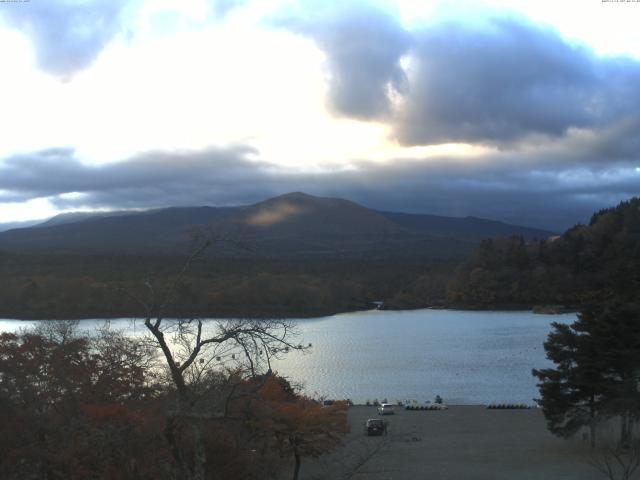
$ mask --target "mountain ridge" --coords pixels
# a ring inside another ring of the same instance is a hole
[[[54,217],[36,226],[0,232],[0,250],[12,252],[41,252],[58,253],[80,252],[173,253],[187,250],[196,236],[210,233],[241,240],[252,245],[255,252],[272,256],[336,255],[361,256],[392,256],[396,254],[414,254],[429,248],[434,255],[445,254],[447,250],[457,254],[469,251],[474,244],[485,237],[518,235],[528,239],[549,237],[553,232],[483,219],[448,217],[373,210],[346,199],[314,196],[301,192],[291,192],[250,205],[231,207],[173,207],[143,211],[98,212],[93,216],[87,213]]]

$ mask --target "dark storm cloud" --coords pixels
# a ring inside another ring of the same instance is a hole
[[[406,144],[424,144],[456,141],[502,143],[526,138],[533,133],[555,137],[562,136],[571,128],[602,128],[637,115],[640,102],[640,63],[627,59],[612,59],[597,57],[584,47],[569,45],[553,30],[537,26],[518,18],[491,19],[477,27],[463,24],[441,24],[414,32],[415,47],[411,56],[411,89],[395,126],[398,139]]]
[[[553,162],[553,151],[540,161],[540,153],[531,154],[495,152],[465,162],[447,157],[417,161],[400,159],[384,164],[363,161],[354,163],[354,169],[347,171],[328,170],[323,173],[302,173],[253,159],[257,153],[249,147],[239,146],[231,148],[210,148],[201,151],[151,152],[123,161],[100,166],[82,164],[69,149],[51,150],[7,158],[0,165],[0,202],[46,197],[57,207],[79,209],[102,208],[120,209],[196,205],[234,205],[254,203],[273,196],[293,191],[304,191],[312,194],[347,198],[377,209],[459,216],[471,215],[538,227],[561,230],[579,221],[586,221],[594,210],[609,206],[638,193],[640,174],[632,165],[622,162],[589,169],[567,158],[561,163]]]
[[[210,148],[195,152],[149,152],[124,161],[98,166],[85,165],[76,158],[72,149],[54,149],[10,157],[0,163],[0,202],[22,201],[34,198],[49,197],[53,203],[60,207],[73,208],[139,208],[178,205],[188,205],[208,203],[214,200],[221,203],[239,203],[251,197],[252,185],[262,182],[272,166],[249,159],[256,152],[248,147],[239,146],[228,148]],[[80,194],[69,197],[70,193]]]
[[[538,142],[541,135],[547,138],[561,137],[572,129],[601,129],[638,117],[640,109],[640,62],[627,58],[600,57],[584,46],[569,43],[552,29],[535,24],[521,16],[505,15],[480,19],[434,20],[427,24],[404,28],[393,13],[361,4],[357,7],[334,7],[328,16],[322,8],[318,14],[313,3],[305,2],[307,8],[297,13],[297,21],[290,19],[279,24],[312,37],[326,54],[329,71],[330,102],[339,114],[379,120],[382,116],[393,128],[395,137],[403,144],[420,145],[453,142],[486,143],[507,146],[525,142]],[[399,101],[391,112],[391,96],[395,93]]]
[[[576,223],[587,221],[594,210],[610,206],[639,193],[640,174],[631,168],[612,169],[595,173],[589,170],[578,168],[566,168],[522,169],[507,165],[527,160],[508,156],[500,159],[477,165],[451,163],[450,159],[443,159],[438,163],[417,163],[413,161],[398,161],[391,165],[374,168],[368,170],[363,167],[359,174],[353,174],[347,183],[337,182],[337,187],[329,186],[332,192],[340,196],[348,194],[350,198],[379,209],[453,216],[473,216],[501,220],[509,223],[533,226],[560,231]]]
[[[10,24],[28,35],[33,44],[37,62],[40,68],[55,75],[65,77],[87,67],[112,38],[122,30],[121,17],[128,0],[91,0],[84,2],[63,0],[61,1],[35,1],[24,3],[5,4],[0,10],[0,15]]]
[[[315,2],[297,15],[281,15],[275,22],[286,27],[312,37],[327,55],[327,61],[331,77],[329,81],[329,106],[335,113],[361,118],[376,118],[390,114],[390,92],[395,91],[403,91],[406,85],[406,78],[399,64],[400,57],[409,48],[410,38],[397,19],[371,2],[346,2],[340,5],[330,2]]]

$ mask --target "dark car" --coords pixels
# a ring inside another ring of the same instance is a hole
[[[381,419],[367,419],[365,429],[366,434],[370,436],[375,435],[381,435],[386,434],[386,426],[385,422]]]

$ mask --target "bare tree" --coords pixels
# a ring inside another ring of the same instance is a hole
[[[176,301],[177,291],[189,269],[216,240],[208,240],[193,252],[175,278],[160,292],[148,281],[146,285],[146,298],[127,292],[140,306],[144,312],[144,324],[155,346],[161,350],[163,360],[175,392],[175,400],[167,415],[165,433],[176,468],[174,475],[178,478],[201,480],[212,478],[213,472],[206,472],[207,452],[204,436],[204,429],[209,422],[227,418],[229,401],[244,395],[249,395],[259,389],[260,381],[242,382],[248,376],[257,379],[262,373],[271,373],[271,361],[292,350],[305,350],[303,346],[295,343],[296,333],[292,323],[279,320],[204,320],[196,317],[173,319],[166,319],[165,315],[170,305]],[[189,431],[189,439],[185,440],[185,431]]]
[[[627,435],[621,436],[619,431],[628,428],[624,421],[618,426],[613,418],[601,425],[599,434],[600,440],[597,446],[593,448],[585,456],[585,462],[597,470],[610,480],[631,480],[640,467],[640,437],[634,434],[633,429],[629,428]]]
[[[609,446],[603,447],[593,450],[587,460],[587,463],[603,474],[610,480],[630,480],[633,476],[640,466],[640,443],[637,439],[628,446],[624,447],[619,445],[614,447]]]

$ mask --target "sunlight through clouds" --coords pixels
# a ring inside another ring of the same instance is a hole
[[[402,198],[404,210],[447,213],[445,197],[421,197],[425,191],[445,192],[459,184],[476,186],[457,193],[456,212],[476,210],[478,194],[497,184],[525,207],[538,200],[538,183],[542,177],[570,205],[574,188],[603,190],[592,196],[594,205],[575,204],[585,210],[600,206],[597,199],[626,194],[629,187],[620,176],[602,173],[624,171],[629,179],[639,172],[640,145],[638,141],[640,89],[640,39],[636,26],[640,20],[640,3],[621,5],[596,0],[563,2],[511,0],[462,1],[356,0],[346,2],[311,0],[136,0],[107,3],[89,0],[81,8],[71,2],[0,4],[0,60],[4,66],[0,97],[0,175],[16,175],[15,185],[5,179],[3,186],[12,196],[0,196],[0,222],[45,215],[73,205],[91,208],[141,208],[171,201],[181,204],[244,201],[253,195],[206,195],[184,181],[181,191],[165,198],[138,176],[139,188],[116,193],[95,187],[98,167],[112,166],[123,179],[128,168],[150,169],[163,159],[188,165],[196,157],[210,179],[223,178],[234,192],[261,191],[266,195],[311,187],[316,194],[336,194],[377,205]],[[18,183],[28,176],[39,177],[38,163],[52,148],[71,152],[55,161],[78,177],[51,191],[41,177],[32,191]],[[487,212],[504,212],[504,197],[486,200]],[[227,152],[224,161],[207,157],[213,152]]]
[[[20,221],[44,219],[55,215],[61,213],[59,209],[55,208],[47,199],[39,198],[18,203],[0,203],[0,223],[16,222]]]

